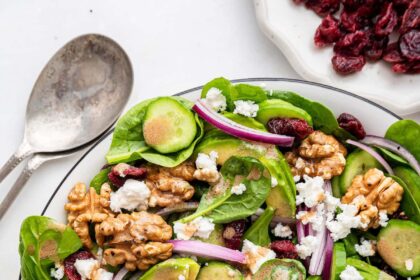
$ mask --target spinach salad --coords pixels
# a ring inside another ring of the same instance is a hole
[[[108,164],[94,175],[88,186],[79,182],[71,190],[64,208],[67,214],[67,225],[61,224],[47,217],[31,216],[24,220],[21,227],[19,248],[22,279],[114,280],[131,279],[147,280],[160,279],[186,280],[287,279],[293,280],[314,279],[336,280],[418,279],[420,272],[420,169],[420,125],[412,120],[397,121],[389,127],[384,136],[370,135],[356,117],[344,112],[337,118],[329,107],[290,91],[270,90],[247,84],[232,84],[226,78],[216,78],[203,87],[201,97],[195,103],[180,97],[159,97],[143,101],[132,108],[117,122],[110,147],[105,157]]]

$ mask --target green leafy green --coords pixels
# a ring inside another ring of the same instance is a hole
[[[376,148],[388,163],[389,163],[393,166],[397,166],[401,165],[410,167],[407,161],[398,155],[397,155],[390,151],[384,148],[378,147],[376,147]]]
[[[24,220],[21,226],[20,233],[19,253],[21,260],[21,271],[23,280],[35,279],[33,280],[51,279],[49,269],[53,266],[55,262],[59,262],[82,247],[82,243],[79,237],[70,227],[58,223],[50,218],[42,216],[30,216]]]
[[[248,240],[257,245],[262,246],[268,246],[271,241],[269,233],[270,224],[275,212],[275,209],[271,207],[267,207],[263,213],[252,225],[244,234],[244,239]]]
[[[398,143],[411,152],[418,162],[420,162],[420,146],[418,142],[420,138],[420,125],[416,122],[412,120],[399,120],[390,126],[385,134],[385,138],[393,141]]]
[[[89,186],[95,189],[95,190],[99,195],[102,185],[110,180],[108,178],[108,174],[111,170],[111,167],[106,167],[108,168],[103,169],[96,175],[94,177],[90,182]]]
[[[358,237],[353,233],[350,233],[347,237],[343,239],[343,241],[345,248],[346,252],[346,256],[351,257],[358,256],[358,254],[355,248],[355,245],[359,243]]]
[[[212,80],[203,86],[203,88],[201,94],[201,98],[205,98],[207,94],[207,93],[211,88],[215,88],[219,89],[224,96],[225,96],[227,105],[227,110],[232,112],[233,111],[235,107],[232,98],[232,96],[237,96],[237,93],[235,88],[231,83],[230,81],[222,77],[220,77]]]
[[[225,112],[224,111],[223,116],[237,123],[253,129],[264,131],[266,131],[266,129],[264,125],[253,118],[251,117],[247,117],[229,112]]]
[[[143,135],[142,126],[143,121],[148,105],[153,101],[157,99],[155,98],[144,101],[136,105],[120,118],[116,125],[111,145],[106,157],[108,163],[113,164],[123,162],[131,162],[142,158],[152,163],[167,167],[173,167],[185,161],[192,153],[196,144],[201,138],[203,135],[203,124],[200,118],[195,113],[195,117],[198,132],[196,137],[192,144],[189,147],[177,152],[168,154],[161,154],[151,148],[145,143]],[[178,97],[171,97],[179,101],[186,107],[192,109],[193,103],[185,99]]]
[[[245,100],[254,101],[255,103],[259,103],[267,99],[267,97],[266,93],[261,87],[253,85],[245,84],[238,84],[233,87],[237,90],[232,92],[232,98],[231,96],[232,101],[241,100]]]
[[[409,218],[419,224],[420,224],[420,176],[416,172],[409,168],[401,166],[394,168],[395,175],[397,175],[392,177],[404,188],[404,192],[400,207],[406,214]]]
[[[379,280],[377,279],[389,280],[394,279],[393,277],[377,268],[377,267],[371,265],[361,260],[360,260],[353,258],[347,258],[346,261],[347,265],[354,266],[365,280]]]

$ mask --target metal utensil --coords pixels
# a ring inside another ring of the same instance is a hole
[[[104,36],[95,34],[88,34],[76,38],[69,42],[56,53],[43,69],[35,84],[27,105],[24,137],[22,143],[16,151],[0,170],[0,182],[25,158],[35,153],[54,153],[76,148],[93,140],[109,128],[115,121],[123,109],[130,95],[133,82],[133,74],[131,64],[124,50],[114,41]]]

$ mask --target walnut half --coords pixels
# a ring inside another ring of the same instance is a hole
[[[331,179],[334,176],[338,176],[343,172],[346,162],[345,157],[347,153],[346,148],[332,136],[327,135],[320,131],[315,131],[302,141],[300,146],[292,151],[285,154],[286,159],[290,166],[293,175],[307,175],[311,177],[320,176],[327,180]]]

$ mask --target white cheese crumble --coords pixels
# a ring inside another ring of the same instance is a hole
[[[239,195],[243,194],[246,190],[247,188],[245,187],[247,186],[242,183],[238,184],[240,185],[236,185],[231,188],[231,190],[232,194]]]
[[[178,278],[178,280],[185,280],[186,279],[184,275],[179,275]]]
[[[367,226],[361,222],[360,216],[357,217],[358,209],[355,205],[341,204],[339,206],[342,212],[336,216],[335,220],[333,219],[327,219],[327,227],[329,230],[334,241],[344,238],[350,233],[352,228],[360,228],[360,227],[364,228]]]
[[[313,236],[311,235],[307,235],[309,236],[304,237],[301,242],[300,244],[296,245],[296,249],[300,258],[302,259],[306,259],[308,257],[312,255],[312,254],[316,249],[318,245],[318,243],[317,239]]]
[[[234,102],[235,106],[234,112],[233,113],[242,115],[248,117],[256,117],[259,109],[259,107],[257,103],[256,105],[254,101],[250,101],[238,100]]]
[[[82,279],[83,280],[89,279],[92,277],[92,273],[94,269],[94,268],[99,266],[99,264],[96,259],[91,258],[89,259],[77,259],[74,264],[75,267],[77,271],[80,275]]]
[[[243,243],[242,253],[243,252],[245,254],[246,258],[246,262],[250,270],[253,274],[255,274],[263,263],[267,261],[275,258],[276,256],[275,252],[267,248],[258,246],[254,244],[250,241],[245,239]]]
[[[263,89],[267,88],[266,87],[266,84],[264,83],[260,83],[260,87]]]
[[[173,228],[178,240],[179,239],[184,240],[188,240],[193,237],[197,237],[207,239],[210,235],[214,229],[215,225],[211,219],[203,217],[198,217],[192,221],[188,223],[175,222]]]
[[[389,218],[388,217],[386,211],[387,210],[381,210],[379,213],[379,225],[382,227],[386,227],[388,223]]]
[[[51,277],[59,280],[63,278],[64,276],[64,266],[59,264],[55,264],[55,268],[51,268],[50,273],[50,275]]]
[[[413,261],[412,259],[409,259],[405,260],[405,268],[409,271],[411,271],[413,268]]]
[[[355,249],[359,255],[363,257],[367,257],[375,255],[375,246],[374,241],[368,240],[362,240],[360,246],[359,244],[355,244]]]
[[[271,187],[273,188],[277,186],[278,184],[278,182],[276,178],[275,177],[271,177]]]
[[[324,184],[323,178],[319,176],[313,178],[306,175],[303,175],[304,182],[298,183],[297,182],[296,187],[299,193],[296,197],[296,204],[299,205],[303,203],[310,208],[315,206],[321,202],[325,199],[325,193],[323,188]]]
[[[295,183],[299,182],[301,180],[301,176],[297,175],[293,176],[293,179]]]
[[[226,98],[222,93],[222,91],[214,87],[209,89],[204,100],[205,103],[211,108],[216,111],[220,112],[225,111],[227,106],[226,102]]]
[[[121,212],[121,209],[125,209],[129,211],[138,210],[146,210],[148,205],[148,200],[151,193],[149,189],[143,181],[139,181],[131,179],[128,179],[121,188],[116,191],[111,193],[110,202],[110,207],[112,211],[117,212]]]
[[[99,268],[101,269],[98,269],[97,273],[99,273],[99,277],[94,279],[103,280],[113,280],[114,274],[105,270],[106,269]]]
[[[364,280],[364,279],[360,274],[355,267],[348,265],[347,265],[345,269],[345,270],[340,273],[340,279],[343,280]]]
[[[195,164],[197,169],[205,169],[216,170],[217,172],[217,166],[216,161],[218,157],[218,153],[215,151],[211,151],[209,154],[209,155],[203,153],[199,153],[196,160]]]
[[[274,229],[273,228],[272,232],[276,237],[287,238],[291,238],[292,236],[292,231],[289,226],[278,223]]]

